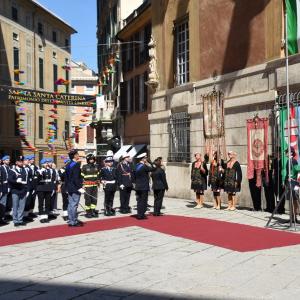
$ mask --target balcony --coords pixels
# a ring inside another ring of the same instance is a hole
[[[97,108],[95,116],[95,120],[94,118],[93,122],[98,122],[100,121],[103,122],[108,122],[112,121],[115,105],[115,104],[114,100],[109,100],[99,99],[101,100],[97,101]]]

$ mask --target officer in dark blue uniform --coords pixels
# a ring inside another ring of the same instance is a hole
[[[29,166],[32,171],[33,175],[32,181],[31,184],[31,190],[29,195],[30,199],[29,208],[29,217],[34,218],[38,217],[37,216],[34,212],[36,196],[37,196],[37,191],[36,191],[38,179],[38,169],[39,169],[35,164],[35,157],[33,154],[29,156]]]
[[[133,183],[134,177],[133,170],[132,166],[130,162],[130,156],[127,154],[123,155],[125,156],[121,156],[120,161],[117,167],[117,180],[119,188],[120,194],[120,213],[124,214],[131,213],[131,208],[129,205],[131,192],[133,188]]]
[[[113,165],[113,158],[109,157],[107,157],[104,162],[105,162],[105,167],[101,169],[100,174],[100,180],[103,185],[104,193],[105,193],[104,208],[104,212],[105,216],[111,216],[115,215],[115,210],[113,209],[113,205],[114,197],[117,187],[117,178],[116,169]]]
[[[21,156],[16,158],[16,165],[15,169],[11,169],[9,172],[8,180],[11,186],[12,199],[13,203],[13,221],[15,226],[23,226],[27,224],[23,220],[24,210],[26,202],[26,199],[29,193],[28,186],[28,174],[23,166],[24,157]]]
[[[43,158],[40,162],[41,167],[38,172],[37,194],[38,198],[39,205],[38,206],[40,222],[42,223],[46,223],[50,222],[48,217],[50,212],[51,206],[52,183],[51,178],[51,173],[50,169],[48,165],[47,159]]]
[[[8,196],[10,190],[9,187],[8,176],[10,168],[9,169],[10,157],[7,155],[1,158],[3,163],[0,167],[1,188],[0,191],[0,225],[7,225],[8,223],[4,220]]]
[[[69,157],[71,161],[66,167],[65,180],[66,185],[66,189],[68,193],[68,201],[69,199],[68,208],[68,212],[69,226],[74,227],[83,226],[83,222],[79,221],[77,217],[77,210],[79,203],[81,194],[84,194],[85,190],[83,188],[83,180],[81,176],[80,162],[80,158],[77,150],[74,149],[69,152]]]
[[[26,202],[24,211],[24,215],[23,220],[26,222],[32,222],[33,220],[33,218],[29,216],[30,205],[31,201],[31,196],[33,188],[33,179],[34,175],[32,170],[30,167],[29,163],[30,155],[25,155],[24,157],[23,166],[28,176],[28,191],[29,193],[26,199]]]
[[[63,167],[58,171],[60,183],[60,190],[62,195],[63,207],[63,218],[66,222],[68,219],[68,194],[66,189],[65,180],[65,175],[66,167],[70,161],[69,159],[65,159],[64,162],[65,166]]]
[[[143,219],[147,219],[146,215],[145,217],[145,212],[147,211],[148,199],[148,193],[150,188],[149,185],[149,173],[155,170],[156,166],[149,161],[148,161],[147,157],[147,153],[143,153],[136,157],[140,160],[135,169],[135,185],[137,204],[137,219],[141,220]]]

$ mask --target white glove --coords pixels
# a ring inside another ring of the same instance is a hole
[[[124,184],[120,185],[120,189],[122,190],[126,187],[123,185]]]
[[[32,190],[32,194],[36,193],[35,192],[35,190]]]
[[[26,199],[29,195],[29,192],[26,193]]]
[[[0,199],[2,196],[2,191],[0,194]]]
[[[86,193],[85,192],[85,189],[84,188],[80,188],[78,191],[82,194]]]
[[[17,178],[16,182],[18,183],[22,183],[22,178]]]
[[[8,194],[10,192],[10,188],[8,188]]]

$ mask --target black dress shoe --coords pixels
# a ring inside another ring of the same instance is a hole
[[[21,222],[20,221],[19,226],[26,226],[27,225],[26,222]]]
[[[138,221],[139,220],[143,220],[148,219],[147,216],[137,216]]]
[[[18,223],[14,223],[15,228],[16,227],[20,226],[20,224]]]
[[[79,220],[78,219],[76,223],[79,224],[81,224],[83,227],[84,224],[85,223]]]
[[[13,219],[12,215],[5,215],[4,220],[7,221],[12,221]]]
[[[32,218],[36,218],[39,216],[34,213],[31,212],[27,215]]]
[[[68,221],[68,216],[64,216],[63,219],[64,221]]]
[[[48,216],[49,221],[50,220],[54,220],[57,219],[57,216],[56,216],[52,214],[51,214],[49,215]]]
[[[42,219],[41,218],[40,223],[49,223],[49,220],[47,219]]]
[[[33,222],[34,221],[33,218],[32,218],[28,216],[24,217],[23,216],[23,221],[26,222]]]
[[[0,220],[0,226],[4,226],[9,224],[10,223],[3,220]]]
[[[81,227],[84,225],[81,223],[78,223],[74,224],[68,224],[69,227]]]

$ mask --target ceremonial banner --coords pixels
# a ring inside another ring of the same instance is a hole
[[[91,106],[95,105],[96,101],[96,96],[76,94],[57,93],[47,92],[35,90],[24,89],[6,86],[0,86],[0,100],[8,99],[11,103],[20,102],[27,102],[34,103],[55,105],[74,106],[80,106],[84,107]]]
[[[292,55],[298,53],[300,49],[300,0],[285,0],[286,5],[287,17],[288,31],[287,29],[288,35],[288,39],[287,37],[288,45],[288,54]]]
[[[256,118],[247,120],[247,125],[248,147],[248,162],[247,175],[248,179],[253,179],[256,173],[256,186],[261,188],[262,180],[262,171],[264,170],[266,181],[268,183],[268,152],[267,154],[268,146],[268,130],[269,122],[268,118],[264,118],[254,117]]]
[[[223,93],[219,91],[210,93],[202,97],[203,101],[203,121],[204,133],[206,148],[206,152],[212,159],[213,152],[216,151],[221,154],[221,158],[226,158],[225,134],[224,123],[224,97]]]

